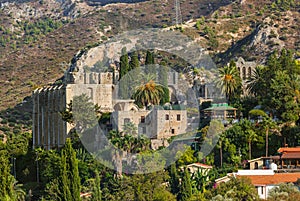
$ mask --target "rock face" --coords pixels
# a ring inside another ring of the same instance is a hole
[[[270,23],[271,18],[266,18],[264,22],[265,25],[261,25],[259,28],[259,30],[257,33],[254,37],[253,41],[251,42],[250,47],[254,47],[258,50],[261,50],[265,48],[269,48],[269,45],[272,44],[276,44],[276,49],[281,49],[284,47],[284,43],[283,41],[279,39],[279,36],[277,28],[268,25],[268,23]]]
[[[59,1],[55,0],[42,0],[38,1],[34,0],[26,0],[22,1],[14,0],[5,0],[0,2],[0,8],[5,12],[10,14],[15,20],[30,19],[38,19],[44,17],[48,17],[57,18],[62,17],[77,18],[80,14],[84,14],[88,12],[94,8],[89,7],[86,2],[77,2],[74,0],[63,0]]]
[[[92,6],[97,5],[104,5],[116,3],[136,3],[148,1],[149,0],[86,0],[88,4]]]

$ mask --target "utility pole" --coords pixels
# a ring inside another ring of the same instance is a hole
[[[182,18],[180,6],[180,2],[179,1],[181,0],[175,0],[175,10],[176,14],[175,18],[175,22],[176,28],[177,26],[182,24]]]

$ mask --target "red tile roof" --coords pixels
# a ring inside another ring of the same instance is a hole
[[[300,147],[282,147],[284,148],[280,148],[279,147],[278,152],[282,153],[283,152],[299,152],[300,154]]]
[[[195,166],[205,168],[212,168],[212,166],[200,163],[196,162],[196,163],[189,164],[188,166]]]
[[[251,175],[243,176],[237,175],[237,177],[246,177],[250,179],[252,184],[257,186],[264,185],[276,184],[285,183],[296,182],[299,177],[300,179],[300,173],[277,173],[273,175]]]

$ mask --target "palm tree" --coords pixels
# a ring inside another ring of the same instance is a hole
[[[268,149],[269,145],[268,141],[269,135],[269,131],[276,128],[276,122],[274,122],[263,110],[255,109],[254,109],[249,112],[250,115],[260,117],[262,118],[262,122],[260,122],[260,126],[265,133],[265,145],[266,153],[265,155],[267,158],[268,154]]]
[[[255,132],[253,128],[253,127],[252,123],[248,120],[244,120],[241,122],[241,126],[244,131],[246,139],[248,143],[249,153],[249,160],[251,159],[252,151],[252,142],[256,141],[258,140],[258,136]]]
[[[249,92],[255,96],[259,96],[263,95],[264,91],[265,80],[263,76],[263,67],[261,66],[257,66],[251,75],[252,76],[248,78],[246,82],[247,86],[246,87]]]
[[[13,190],[12,192],[13,192],[11,199],[17,201],[21,201],[25,200],[26,192],[22,189],[23,185],[18,183],[14,178],[11,184],[13,186],[11,186]]]
[[[143,83],[137,87],[133,95],[133,97],[138,105],[146,107],[150,105],[158,105],[160,102],[162,95],[163,97],[164,91],[164,87],[161,85],[156,83],[152,80],[149,81],[145,83]]]
[[[219,69],[219,74],[217,82],[217,87],[221,89],[222,93],[225,94],[227,99],[230,100],[233,98],[234,93],[238,92],[242,85],[241,86],[241,82],[242,82],[238,71],[234,62],[232,60],[229,65]]]

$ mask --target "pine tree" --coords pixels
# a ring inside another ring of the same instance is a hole
[[[179,192],[178,197],[180,201],[185,201],[189,199],[192,195],[192,188],[190,178],[190,174],[186,168],[185,167],[184,173],[182,178]]]
[[[120,80],[129,70],[128,55],[126,48],[127,47],[123,47],[121,52],[122,56],[120,58]]]

